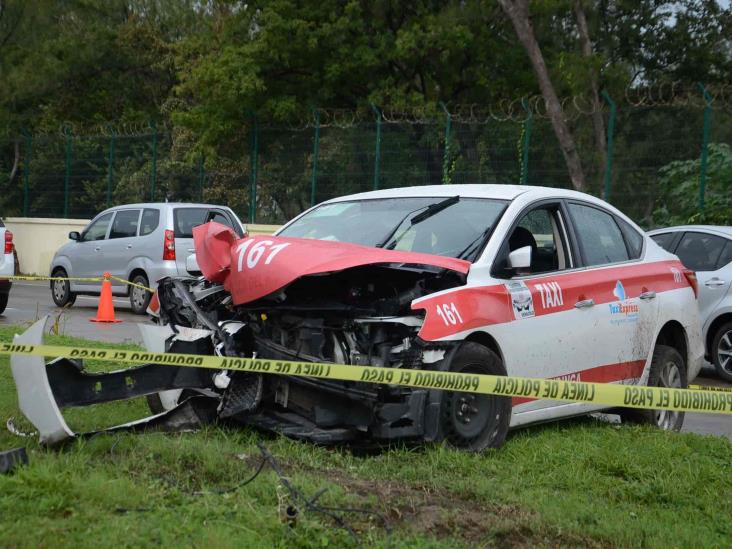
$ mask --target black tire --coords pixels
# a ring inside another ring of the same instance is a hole
[[[684,388],[688,387],[687,373],[684,359],[678,351],[672,347],[658,344],[654,349],[647,386],[652,387],[663,387]],[[683,424],[685,413],[670,411],[634,409],[620,409],[620,415],[623,422],[652,425],[664,430],[679,431]]]
[[[2,314],[6,308],[8,303],[9,295],[9,294],[5,293],[7,294],[0,294],[0,314]]]
[[[712,361],[715,367],[716,371],[720,378],[726,381],[732,382],[732,322],[728,322],[719,328],[713,338],[711,351]]]
[[[131,306],[133,313],[140,315],[146,314],[148,306],[152,297],[152,293],[146,290],[134,286],[130,286],[129,297]],[[133,278],[131,282],[145,287],[149,287],[147,276],[139,274]]]
[[[440,406],[440,437],[455,447],[476,452],[489,448],[497,448],[503,445],[508,431],[512,411],[511,398],[491,395],[446,391],[442,398]],[[463,342],[450,363],[450,371],[454,372],[473,373],[506,376],[506,370],[499,356],[489,349],[475,342]]]
[[[50,283],[51,292],[54,303],[59,307],[70,307],[75,303],[76,295],[70,291],[70,284],[68,280],[64,281],[56,281],[52,280]],[[52,277],[67,277],[68,275],[64,269],[57,269],[52,272]]]

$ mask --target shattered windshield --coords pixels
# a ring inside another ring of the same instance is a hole
[[[319,206],[295,221],[280,232],[278,236],[307,238],[345,242],[374,247],[378,247],[388,241],[391,249],[462,258],[471,260],[498,220],[506,205],[506,201],[489,199],[461,198],[427,216],[417,217],[422,212],[429,211],[430,206],[444,201],[444,197],[407,197],[397,198],[346,201]]]

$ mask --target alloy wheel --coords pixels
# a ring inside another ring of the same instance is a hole
[[[720,368],[726,372],[732,374],[732,331],[727,332],[720,338],[717,349],[717,354]]]
[[[677,364],[672,361],[667,361],[661,369],[658,381],[658,387],[667,388],[682,388],[682,380],[681,373]],[[658,410],[655,414],[656,423],[658,427],[665,430],[669,430],[673,429],[677,422],[679,417],[679,411],[662,410]]]

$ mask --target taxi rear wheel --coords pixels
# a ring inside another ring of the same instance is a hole
[[[443,395],[440,407],[440,427],[441,437],[454,447],[477,452],[487,448],[498,448],[504,443],[508,429],[512,410],[510,398],[492,395],[447,391]],[[453,357],[450,367],[451,372],[469,373],[506,376],[506,370],[499,356],[491,350],[475,342],[464,342]]]
[[[657,345],[654,351],[647,385],[651,387],[674,388],[687,388],[687,374],[684,359],[675,348],[664,345]],[[664,430],[679,431],[684,423],[685,412],[661,410],[624,409],[619,412],[623,422],[653,425]]]

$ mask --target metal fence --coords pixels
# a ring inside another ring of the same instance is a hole
[[[550,123],[538,102],[521,101],[501,110],[464,106],[405,113],[383,112],[374,106],[369,113],[320,110],[309,114],[307,123],[290,126],[270,125],[253,117],[240,122],[245,138],[238,141],[238,147],[222,146],[214,158],[205,158],[193,148],[194,136],[153,126],[141,133],[125,134],[111,130],[82,135],[68,129],[56,135],[26,133],[0,142],[0,168],[7,175],[16,164],[15,176],[0,183],[3,216],[87,218],[115,204],[156,201],[200,201],[230,205],[247,222],[281,223],[313,204],[332,197],[367,190],[425,184],[502,183],[570,187],[566,167]],[[646,226],[690,216],[689,205],[668,190],[669,168],[674,161],[684,163],[694,181],[686,184],[685,200],[693,204],[693,213],[703,212],[710,194],[722,196],[732,183],[709,172],[709,149],[717,144],[732,144],[732,113],[705,95],[700,100],[654,105],[613,101],[608,95],[600,113],[608,149],[597,148],[591,111],[576,105],[567,111],[568,122],[576,140],[591,193],[602,196]]]

